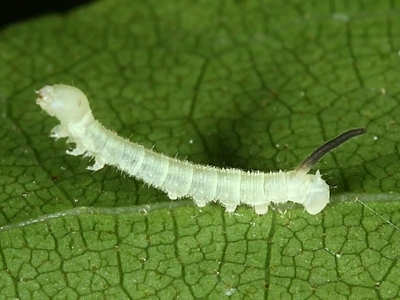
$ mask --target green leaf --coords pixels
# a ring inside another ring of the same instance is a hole
[[[0,32],[0,107],[2,119],[0,157],[0,299],[192,299],[393,299],[399,297],[400,196],[399,126],[400,119],[399,92],[399,9],[394,1],[319,2],[299,1],[142,1],[97,1],[65,15],[51,15],[6,28]],[[311,217],[300,206],[289,204],[276,207],[263,216],[257,216],[250,207],[241,207],[232,215],[215,203],[198,209],[190,200],[171,201],[161,192],[148,187],[110,167],[94,173],[86,170],[90,160],[65,155],[65,140],[53,141],[48,134],[57,121],[44,113],[35,104],[34,90],[53,83],[75,84],[89,96],[95,116],[107,127],[158,152],[199,163],[266,171],[291,170],[316,147],[350,128],[367,126],[369,133],[344,145],[317,165],[332,188],[331,204],[320,214]]]

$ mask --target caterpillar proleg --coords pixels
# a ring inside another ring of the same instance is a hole
[[[307,212],[311,214],[316,214],[323,210],[329,201],[330,194],[328,184],[322,179],[319,170],[314,174],[308,174],[313,165],[324,155],[354,136],[363,134],[367,131],[363,128],[351,130],[326,143],[315,151],[298,166],[295,170],[286,172],[281,171],[268,173],[243,171],[238,169],[226,169],[194,164],[187,161],[181,161],[155,152],[121,137],[102,126],[93,116],[87,98],[84,93],[77,88],[65,85],[44,86],[36,93],[40,96],[36,101],[38,105],[50,115],[56,117],[61,123],[51,130],[51,136],[57,139],[67,137],[67,142],[76,144],[74,150],[67,150],[67,154],[74,155],[84,155],[94,157],[95,163],[86,169],[95,171],[101,169],[106,164],[115,166],[129,175],[141,180],[146,183],[167,193],[169,198],[173,200],[184,197],[191,197],[198,206],[202,207],[211,202],[220,202],[228,212],[234,212],[238,205],[243,204],[253,206],[257,214],[266,214],[270,203],[281,203],[289,201],[302,204]]]

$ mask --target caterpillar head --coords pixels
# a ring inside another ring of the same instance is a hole
[[[88,100],[84,93],[75,87],[65,85],[58,84],[51,86],[45,86],[36,93],[40,96],[36,101],[37,104],[51,116],[55,117],[60,121],[62,125],[70,125],[77,124],[85,120],[93,119]]]

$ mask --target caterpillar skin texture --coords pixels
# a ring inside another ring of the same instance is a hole
[[[330,194],[328,184],[322,179],[319,170],[314,174],[307,174],[308,170],[300,169],[287,172],[278,171],[269,173],[259,172],[248,172],[237,169],[225,169],[194,164],[189,162],[171,158],[147,149],[140,145],[124,139],[102,126],[93,116],[87,98],[84,93],[75,87],[64,85],[43,86],[37,93],[39,97],[36,103],[51,116],[56,117],[61,123],[51,130],[51,136],[57,139],[66,137],[68,142],[77,144],[74,150],[67,150],[67,154],[74,155],[84,155],[94,157],[95,163],[86,169],[95,171],[101,169],[105,164],[112,165],[132,176],[167,193],[169,198],[173,200],[184,197],[192,197],[197,206],[202,207],[212,201],[221,203],[228,212],[234,212],[238,205],[243,204],[253,206],[257,214],[266,214],[270,203],[281,203],[289,201],[302,204],[307,212],[311,214],[316,214],[323,210],[329,201]]]

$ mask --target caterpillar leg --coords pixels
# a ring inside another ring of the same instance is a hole
[[[201,199],[197,198],[193,198],[193,199],[195,203],[198,207],[205,207],[206,205],[209,201],[208,201]]]
[[[237,205],[233,204],[224,204],[225,208],[227,212],[232,213],[236,210]]]
[[[78,144],[74,149],[70,150],[68,150],[65,152],[69,155],[76,156],[81,155],[85,153],[85,149],[84,148],[79,146]]]
[[[60,125],[56,125],[52,130],[51,129],[50,136],[56,139],[61,138],[68,137],[68,132],[65,128]]]
[[[95,159],[95,163],[91,166],[89,166],[86,168],[87,170],[96,171],[102,169],[104,167],[105,163],[98,159]]]
[[[266,214],[268,212],[268,208],[269,204],[257,204],[259,205],[254,205],[255,212],[260,215]]]
[[[172,200],[177,200],[178,196],[176,194],[172,193],[167,193],[168,197]]]

